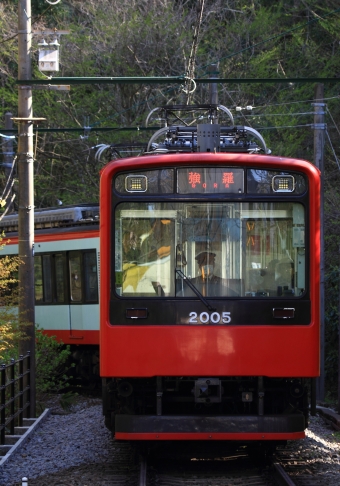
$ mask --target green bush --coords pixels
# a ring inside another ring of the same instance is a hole
[[[48,336],[44,334],[42,329],[38,328],[36,334],[36,388],[37,396],[41,398],[44,395],[50,393],[59,393],[64,389],[69,386],[69,379],[71,378],[68,373],[69,369],[67,362],[70,356],[70,346],[66,346],[57,341],[55,336]]]

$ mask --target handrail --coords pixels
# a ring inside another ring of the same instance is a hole
[[[10,435],[14,435],[14,430],[15,426],[23,426],[23,417],[30,418],[30,355],[28,352],[26,356],[20,356],[18,360],[12,359],[9,365],[4,364],[0,365],[0,445],[5,445],[6,428],[9,428]]]

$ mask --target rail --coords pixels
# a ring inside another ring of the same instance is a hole
[[[15,426],[23,427],[23,418],[30,418],[30,353],[25,356],[20,356],[18,360],[12,359],[9,365],[4,364],[0,365],[0,445],[5,445],[6,428],[12,436],[13,435]]]

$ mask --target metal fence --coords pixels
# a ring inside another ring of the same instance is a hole
[[[30,418],[30,357],[29,353],[25,356],[20,356],[18,360],[12,359],[9,365],[4,364],[0,365],[0,439],[0,445],[4,445],[6,432],[14,436],[14,427],[23,425],[23,418]]]

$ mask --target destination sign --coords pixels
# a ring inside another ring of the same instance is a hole
[[[229,194],[244,193],[244,170],[242,169],[226,167],[203,167],[197,168],[189,168],[177,169],[177,192],[180,194],[214,194],[219,193],[223,194],[227,193]]]

